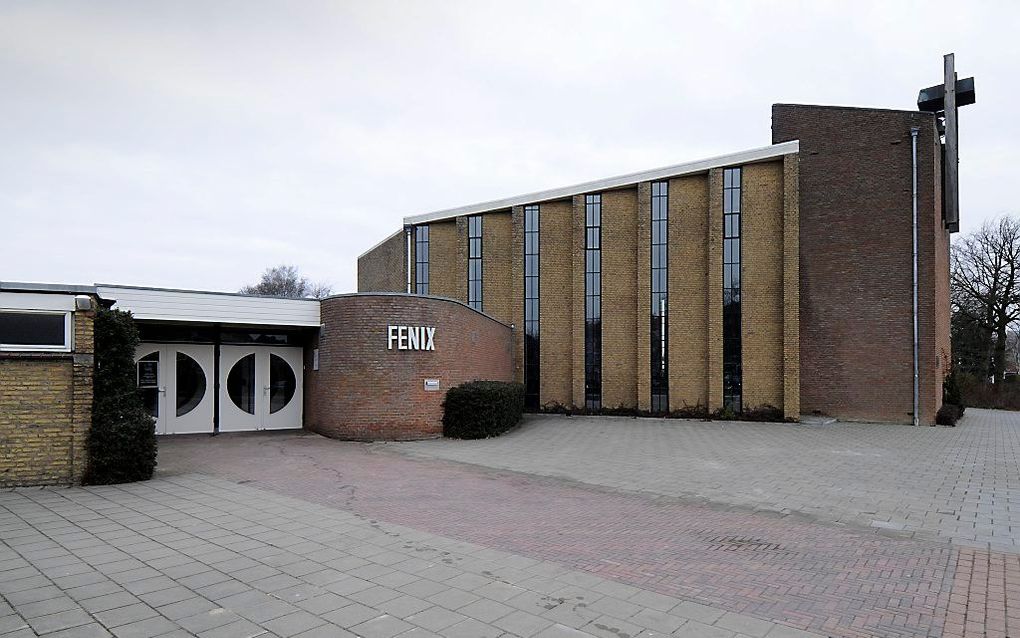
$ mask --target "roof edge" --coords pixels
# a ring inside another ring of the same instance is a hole
[[[403,233],[403,227],[378,242],[370,248],[366,250],[357,257],[357,260],[359,260],[363,257],[374,251],[387,242],[394,238],[394,237]]]
[[[235,292],[172,288],[119,284],[95,283],[95,289],[106,288],[129,290],[179,293],[200,294],[239,297],[259,299],[269,299],[284,300],[306,302],[317,302],[319,299],[308,297],[290,297],[274,295],[268,295],[248,294]]]
[[[320,301],[324,302],[329,300],[358,297],[384,296],[391,297],[399,297],[422,298],[454,303],[497,323],[513,330],[515,325],[506,323],[484,312],[471,307],[471,306],[460,300],[448,297],[435,295],[423,295],[415,293],[396,292],[388,291],[374,291],[372,292],[363,292],[341,293],[324,297]]]
[[[799,140],[785,142],[712,157],[696,161],[626,174],[559,188],[551,189],[444,210],[404,217],[403,224],[418,224],[448,219],[464,215],[489,212],[521,205],[563,198],[595,191],[617,188],[646,181],[704,172],[710,169],[731,165],[760,162],[799,152]]]

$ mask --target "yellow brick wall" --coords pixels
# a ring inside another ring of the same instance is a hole
[[[708,406],[708,366],[709,347],[707,321],[708,317],[708,256],[709,178],[705,174],[671,179],[669,183],[668,240],[669,386],[670,410]]]
[[[581,407],[585,406],[585,314],[584,310],[585,280],[585,195],[577,195],[572,197],[571,228],[571,284],[570,295],[572,312],[571,317],[571,346],[572,394],[574,406]]]
[[[511,261],[518,254],[523,260],[523,248],[518,252],[512,238],[511,215],[508,211],[487,214],[483,216],[482,234],[483,238],[483,312],[507,324],[513,323],[511,288]]]
[[[722,273],[723,251],[722,233],[723,229],[723,168],[711,169],[708,176],[709,186],[709,205],[707,219],[706,267],[707,327],[708,374],[707,380],[708,410],[714,412],[722,407],[723,397],[722,358],[723,354],[722,315]]]
[[[651,283],[650,279],[651,273],[650,255],[651,251],[650,235],[651,227],[651,191],[650,182],[643,182],[637,185],[636,236],[636,281],[634,282],[636,295],[636,332],[635,375],[638,409],[647,411],[651,409],[651,345],[650,341],[651,335],[650,319],[651,315],[650,299]]]
[[[573,292],[572,237],[573,227],[572,220],[573,206],[570,199],[540,204],[540,400],[543,405],[571,406],[577,403],[583,404],[583,392],[580,399],[575,400],[573,393],[573,358],[571,354],[573,305],[574,296]],[[583,384],[583,357],[581,372]],[[583,322],[583,304],[581,310]]]
[[[799,415],[799,309],[797,155],[743,167],[742,318],[744,407],[749,409],[767,404],[782,408],[789,419]],[[713,411],[722,407],[722,168],[705,173],[669,179],[668,272],[669,300],[669,393],[671,410],[700,407]],[[649,301],[650,188],[647,182],[632,187],[603,192],[602,301],[603,407],[650,408]],[[542,202],[540,236],[541,284],[541,403],[545,406],[584,406],[584,195],[565,200]],[[487,213],[484,218],[484,311],[515,326],[515,377],[523,382],[523,206],[509,212]],[[465,217],[430,224],[431,293],[466,301],[467,221]]]
[[[784,178],[783,197],[783,278],[784,282],[783,301],[784,310],[783,362],[784,393],[782,406],[786,419],[798,419],[800,414],[800,375],[799,294],[800,290],[799,261],[799,155],[790,154],[783,157],[783,174]]]
[[[637,408],[636,358],[637,340],[637,323],[636,319],[637,299],[636,283],[637,273],[637,188],[602,192],[602,404],[604,408]]]
[[[446,297],[466,301],[466,280],[467,276],[466,251],[459,246],[457,221],[452,220],[429,223],[429,272],[430,282],[429,289],[430,295]]]
[[[0,487],[23,485],[72,484],[80,482],[85,469],[87,436],[91,423],[93,356],[93,318],[91,313],[77,312],[73,314],[74,328],[74,353],[0,353]]]
[[[523,333],[524,319],[523,312],[524,308],[523,299],[524,295],[523,280],[524,276],[523,261],[523,224],[524,218],[523,207],[517,206],[511,209],[511,235],[510,286],[512,303],[510,307],[510,315],[513,328],[513,349],[514,379],[519,383],[524,383],[523,364]]]
[[[407,263],[406,254],[406,235],[402,229],[387,239],[374,249],[359,257],[357,262],[358,292],[405,292]]]
[[[768,405],[783,408],[784,343],[783,318],[784,287],[783,274],[784,211],[783,202],[783,165],[780,161],[745,166],[742,171],[741,240],[741,314],[743,407],[747,409]]]

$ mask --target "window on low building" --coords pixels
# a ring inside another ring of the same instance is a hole
[[[26,310],[0,310],[0,350],[25,351],[61,351],[66,352],[71,350],[71,312],[32,311]]]

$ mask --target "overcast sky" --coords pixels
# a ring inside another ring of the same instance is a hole
[[[941,82],[943,53],[955,51],[959,77],[976,76],[977,104],[961,110],[961,201],[964,232],[1000,213],[1020,213],[1016,186],[1020,155],[1020,35],[1020,3],[852,2],[479,2],[279,2],[235,1],[60,2],[0,0],[0,280],[130,284],[233,291],[256,279],[267,266],[286,262],[341,292],[356,290],[356,257],[399,227],[405,216],[770,144],[770,105],[777,101],[914,109],[918,89]]]

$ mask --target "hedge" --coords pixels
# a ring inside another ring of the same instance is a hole
[[[935,421],[937,425],[955,426],[957,421],[962,415],[962,410],[961,406],[945,402],[937,412]]]
[[[453,387],[447,392],[443,405],[443,433],[445,437],[464,439],[477,439],[497,436],[517,425],[523,416],[524,404],[524,389],[523,384],[491,381],[473,381]]]
[[[92,424],[88,441],[89,461],[84,482],[92,484],[110,484],[150,479],[155,468],[157,452],[154,420],[145,410],[141,396],[137,389],[134,354],[139,342],[138,332],[130,313],[111,309],[99,309],[96,314],[94,327],[96,367],[94,381],[94,398]]]

